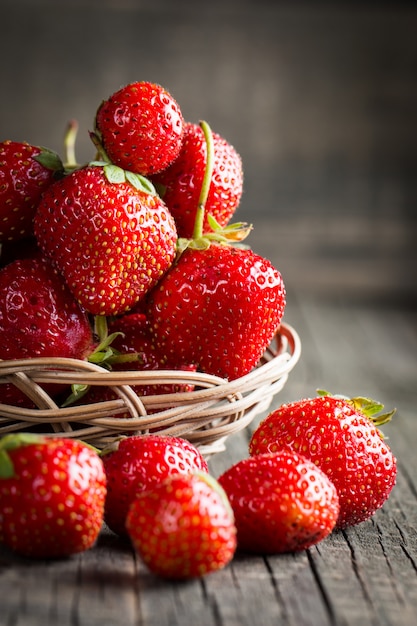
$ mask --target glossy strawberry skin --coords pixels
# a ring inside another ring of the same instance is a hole
[[[158,196],[134,189],[128,182],[114,183],[109,182],[102,167],[88,166],[74,172],[52,186],[45,192],[36,212],[34,223],[35,234],[40,247],[64,276],[69,287],[82,306],[93,315],[117,315],[131,309],[158,280],[168,268],[174,259],[177,236],[173,218]]]
[[[35,211],[43,192],[55,179],[55,170],[44,166],[35,159],[41,154],[43,149],[24,143],[7,140],[0,144],[0,242],[13,241],[18,241],[30,236],[33,232],[32,223]]]
[[[155,341],[163,354],[181,361],[196,364],[199,370],[232,380],[246,374],[256,365],[279,326],[285,309],[285,288],[281,275],[270,262],[250,250],[212,244],[207,250],[186,250],[149,296],[146,309],[155,337]]]
[[[29,258],[13,261],[0,270],[0,358],[5,360],[22,358],[49,357],[85,358],[93,351],[95,341],[88,316],[69,291],[62,278],[39,253]],[[7,383],[0,386],[0,400],[5,403],[32,406],[32,402],[12,384]]]
[[[184,122],[180,107],[168,91],[159,85],[143,81],[132,83],[120,89],[102,103],[96,114],[96,128],[103,146],[111,162],[127,170],[147,176],[163,170],[178,156],[182,141]]]
[[[152,435],[132,436],[122,439],[109,451],[103,451],[102,458],[106,472],[108,488],[105,511],[105,521],[112,531],[123,537],[127,535],[125,524],[129,506],[136,495],[158,484],[167,477],[174,474],[183,474],[197,471],[208,472],[207,462],[196,447],[186,440],[178,437]]]
[[[336,488],[322,471],[301,455],[287,451],[274,454],[263,454],[243,459],[224,472],[218,479],[220,484],[224,488],[234,512],[237,534],[238,549],[245,552],[261,554],[272,554],[304,550],[327,537],[333,531],[339,512],[339,503]]]
[[[171,166],[153,178],[154,182],[160,190],[162,197],[175,219],[179,236],[189,238],[193,236],[194,226],[206,164],[207,149],[203,131],[199,125],[186,123],[182,147],[178,157]],[[233,146],[216,133],[213,132],[214,166],[209,193],[205,206],[205,217],[203,225],[203,233],[212,232],[207,217],[210,213],[222,227],[227,225],[239,205],[243,189],[243,172],[241,158]]]
[[[335,485],[338,491],[340,503],[340,513],[337,523],[338,529],[357,524],[368,519],[381,507],[388,497],[395,483],[396,477],[396,460],[380,432],[372,422],[349,402],[335,397],[325,396],[293,402],[282,406],[270,414],[257,428],[251,438],[249,449],[251,455],[276,451],[284,448],[299,451],[310,459],[325,472]]]
[[[7,451],[13,466],[13,476],[5,477],[0,473],[0,535],[4,544],[14,551],[24,556],[36,558],[60,558],[89,549],[95,542],[102,526],[106,487],[106,479],[101,459],[93,449],[79,441],[56,437],[48,438],[35,436],[37,441],[27,442]]]
[[[225,567],[233,558],[236,547],[236,531],[233,519],[233,513],[223,491],[215,480],[207,474],[195,473],[186,475],[175,475],[167,478],[153,488],[139,494],[130,506],[126,524],[133,546],[150,570],[161,577],[178,580],[201,577]]]

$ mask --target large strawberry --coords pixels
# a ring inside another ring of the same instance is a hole
[[[218,479],[220,484],[224,488],[234,512],[237,531],[238,548],[243,551],[255,553],[270,554],[303,550],[319,542],[331,533],[335,526],[339,512],[339,500],[335,486],[323,472],[301,454],[284,450],[276,453],[262,454],[241,460],[224,472]]]
[[[145,309],[153,329],[155,340],[164,358],[175,359],[187,363],[195,363],[200,370],[232,380],[248,373],[256,364],[279,327],[285,308],[285,289],[281,274],[268,260],[246,248],[228,245],[244,238],[251,228],[242,223],[228,225],[223,228],[214,220],[212,233],[204,233],[205,217],[215,163],[213,137],[209,124],[201,124],[207,147],[207,157],[194,215],[195,219],[192,239],[179,238],[176,262],[152,291]]]
[[[163,202],[142,177],[136,176],[110,165],[92,165],[76,170],[47,189],[39,205],[34,220],[34,230],[40,247],[64,276],[69,287],[79,301],[90,313],[98,315],[115,315],[130,310],[161,277],[174,260],[177,237],[174,220]]]
[[[0,441],[0,540],[11,549],[24,556],[40,558],[51,558],[64,557],[90,548],[94,543],[102,526],[106,491],[106,477],[101,459],[91,447],[79,441],[57,437],[49,438],[27,433],[6,436]]]
[[[377,426],[390,418],[392,413],[377,415],[384,406],[364,398],[348,399],[329,395],[325,395],[285,404],[271,413],[257,428],[251,438],[249,449],[251,455],[277,451],[284,448],[301,452],[323,470],[334,483],[338,491],[340,502],[340,513],[337,523],[339,528],[357,524],[371,517],[386,501],[396,481],[396,460]]]
[[[198,201],[207,163],[207,147],[203,130],[200,125],[186,123],[183,144],[179,156],[170,167],[153,178],[153,180],[160,191],[161,195],[175,219],[179,236],[188,238],[193,236]],[[241,158],[233,146],[218,134],[212,132],[213,168],[209,191],[205,208],[206,213],[203,226],[203,232],[209,232],[213,230],[210,224],[208,215],[214,217],[218,224],[223,227],[228,223],[238,206],[242,195],[243,183],[243,174]]]
[[[51,357],[86,358],[95,348],[95,340],[88,316],[74,298],[61,277],[53,268],[50,263],[38,253],[31,257],[11,262],[0,270],[0,359],[14,359],[38,357]],[[10,383],[0,385],[0,401],[4,403],[32,405],[26,396]]]
[[[197,472],[190,474],[178,474],[167,477],[154,487],[139,494],[131,503],[126,522],[126,526],[134,547],[150,570],[163,577],[173,579],[186,579],[203,576],[225,567],[232,560],[236,547],[236,529],[234,524],[233,513],[224,491],[216,480],[206,473]]]
[[[158,484],[165,478],[174,474],[184,474],[196,471],[208,472],[207,462],[196,447],[185,439],[178,437],[151,435],[141,435],[122,438],[101,453],[106,473],[108,489],[105,510],[105,521],[112,530],[121,536],[127,536],[125,522],[129,507],[136,495]]]
[[[195,363],[200,370],[232,380],[246,374],[255,366],[280,325],[285,306],[285,289],[281,275],[269,261],[250,250],[212,243],[208,248],[203,250],[187,249],[150,294],[147,311],[159,349],[169,360],[174,358],[185,363]]]
[[[32,234],[32,222],[35,211],[43,192],[54,180],[56,175],[64,169],[58,155],[48,150],[24,143],[7,140],[0,144],[0,242],[15,241],[28,237]]]
[[[168,91],[159,85],[145,81],[131,83],[114,93],[100,105],[96,114],[95,125],[96,134],[111,162],[127,170],[147,176],[155,173],[167,167],[178,156],[183,136],[183,119],[181,111],[177,103]]]

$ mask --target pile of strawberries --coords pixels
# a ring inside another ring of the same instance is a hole
[[[121,89],[99,105],[90,135],[94,152],[91,162],[79,166],[73,153],[76,124],[68,126],[65,161],[49,150],[6,140],[0,146],[0,359],[62,357],[89,360],[106,368],[144,370],[172,369],[202,371],[231,381],[252,371],[280,326],[285,309],[285,287],[279,270],[243,243],[251,227],[244,223],[230,223],[241,199],[243,184],[242,162],[236,150],[205,123],[186,123],[176,101],[162,86],[139,81]],[[361,398],[350,400],[327,394],[281,407],[266,418],[253,433],[248,456],[215,479],[198,449],[184,439],[153,434],[122,437],[109,449],[98,451],[80,441],[34,433],[6,434],[0,441],[0,541],[24,556],[46,558],[65,557],[93,546],[104,522],[117,534],[128,539],[152,571],[169,579],[201,576],[227,565],[237,549],[263,554],[307,549],[335,530],[367,520],[385,502],[395,482],[396,461],[377,427],[391,416],[380,413],[382,406]],[[63,393],[61,386],[50,385],[47,390],[58,404],[111,398],[112,390],[76,385]],[[34,402],[10,382],[0,384],[0,403],[32,408]],[[172,393],[176,386],[138,386],[138,394]]]

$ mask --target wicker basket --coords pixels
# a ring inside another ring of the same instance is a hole
[[[221,378],[198,372],[171,371],[108,371],[96,365],[81,360],[60,358],[41,358],[0,361],[0,383],[13,383],[31,399],[37,408],[25,408],[0,404],[0,436],[11,432],[33,430],[81,439],[99,448],[103,448],[119,436],[153,432],[185,437],[196,445],[206,457],[224,450],[226,438],[231,434],[244,429],[258,414],[267,410],[273,398],[284,386],[291,371],[299,359],[301,348],[299,336],[291,326],[283,324],[256,368],[244,377],[228,382]],[[66,386],[75,383],[113,387],[117,399],[60,408],[41,385],[55,383]],[[194,390],[157,395],[143,395],[137,394],[137,384],[149,386],[165,384],[194,385]]]

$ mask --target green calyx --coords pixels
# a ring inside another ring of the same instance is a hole
[[[97,150],[97,160],[90,161],[89,166],[102,167],[105,176],[109,183],[114,184],[128,183],[136,190],[153,195],[157,195],[157,192],[153,184],[145,177],[139,174],[124,169],[112,163],[106,153],[101,141],[98,131],[90,132],[90,137]]]
[[[357,410],[364,414],[367,417],[378,427],[389,422],[392,418],[396,411],[396,408],[388,412],[382,412],[384,408],[384,404],[369,398],[360,396],[351,398],[343,395],[337,394],[334,395],[324,390],[317,390],[318,396],[329,396],[347,401],[350,404]]]
[[[214,145],[212,132],[208,123],[204,121],[200,121],[200,126],[203,132],[206,144],[206,165],[199,197],[192,238],[179,238],[177,242],[177,259],[188,248],[196,250],[205,250],[213,243],[225,245],[237,244],[243,247],[240,242],[244,240],[252,229],[252,225],[242,222],[232,223],[222,228],[213,215],[208,214],[207,218],[212,231],[204,234],[203,230],[206,208],[206,204],[209,193],[213,172],[214,164]]]
[[[117,336],[123,336],[123,332],[116,332],[108,334],[108,326],[106,317],[97,315],[94,320],[94,332],[98,339],[98,343],[94,350],[88,357],[88,362],[99,365],[105,369],[111,370],[114,364],[129,363],[136,362],[140,356],[136,353],[130,353],[122,354],[111,345],[114,340]],[[81,399],[88,391],[90,385],[74,383],[71,387],[71,393],[66,399],[61,406],[66,407]]]
[[[54,172],[58,175],[64,173],[64,166],[61,159],[57,153],[47,148],[41,146],[38,148],[42,151],[39,154],[33,157],[35,161],[36,161],[44,167]]]
[[[43,437],[34,433],[21,433],[17,434],[9,434],[4,436],[0,441],[0,479],[6,479],[14,477],[14,468],[13,463],[10,457],[9,452],[26,445],[31,445],[39,443],[43,441]]]

